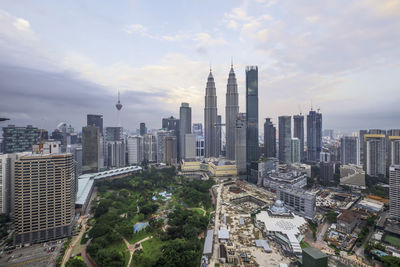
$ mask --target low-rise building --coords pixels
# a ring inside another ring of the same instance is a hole
[[[295,213],[305,217],[308,219],[313,219],[315,215],[316,209],[316,196],[309,192],[300,188],[292,187],[284,187],[282,186],[277,189],[277,199],[281,200],[285,205],[285,206]]]
[[[359,215],[356,213],[349,210],[343,210],[341,214],[337,217],[337,224],[336,226],[338,231],[339,231],[343,232],[347,234],[351,234],[354,229],[358,223],[359,221]]]

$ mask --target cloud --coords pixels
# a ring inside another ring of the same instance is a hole
[[[147,28],[144,26],[140,24],[129,24],[131,25],[126,25],[123,29],[126,33],[131,34],[137,33],[142,34],[146,33],[147,32]]]
[[[215,46],[224,45],[228,43],[222,38],[221,37],[217,38],[213,38],[210,34],[202,32],[203,33],[197,33],[194,38],[194,40],[198,42],[198,46]]]

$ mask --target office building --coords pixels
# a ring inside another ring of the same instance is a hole
[[[311,110],[307,116],[307,157],[308,161],[313,162],[317,162],[319,159],[320,153],[322,149],[322,114],[318,112]]]
[[[343,165],[352,164],[359,165],[359,161],[358,154],[359,149],[358,148],[359,142],[357,137],[345,136],[340,139],[340,158]]]
[[[125,167],[125,158],[126,160],[125,153],[125,143],[122,139],[121,141],[108,141],[106,142],[107,148],[107,166],[110,168],[120,168]]]
[[[179,152],[178,157],[179,155],[180,159],[184,159],[185,157],[185,135],[191,133],[192,122],[192,118],[191,107],[189,107],[189,103],[182,103],[180,109],[180,123],[179,138],[178,142]]]
[[[247,155],[246,158],[248,167],[251,163],[251,162],[259,160],[259,150],[258,127],[258,66],[246,66],[246,113],[247,122],[246,145],[246,151]]]
[[[196,136],[196,158],[197,158],[201,159],[204,158],[205,152],[205,144],[204,137],[202,136]]]
[[[391,218],[398,220],[400,220],[400,165],[391,165],[389,168],[389,214]]]
[[[105,141],[119,141],[123,140],[123,128],[121,127],[106,127],[105,130]]]
[[[137,165],[141,164],[144,158],[144,141],[142,136],[129,136],[127,140],[128,158],[128,165]]]
[[[179,136],[180,120],[172,116],[168,118],[163,118],[162,121],[162,129],[169,131],[174,131],[174,135],[178,137]]]
[[[236,122],[237,116],[239,112],[238,95],[238,89],[236,77],[232,64],[231,67],[227,83],[226,102],[226,150],[226,158],[231,160],[235,160],[235,136]]]
[[[235,158],[238,174],[245,174],[247,171],[246,148],[247,148],[246,143],[246,138],[247,126],[246,128],[247,123],[246,114],[244,113],[239,113],[237,117],[236,123],[235,136]]]
[[[173,165],[177,164],[177,140],[176,136],[165,136],[163,139],[164,144],[163,147],[163,162],[169,165]]]
[[[146,134],[143,136],[144,144],[144,159],[145,159],[150,162],[156,162],[157,151],[156,148],[157,147],[156,138],[153,134]]]
[[[335,166],[333,162],[320,162],[320,180],[324,182],[334,182],[334,170]]]
[[[270,118],[266,118],[266,120],[264,124],[264,157],[276,157],[276,129],[272,122]]]
[[[13,125],[8,125],[7,127],[3,127],[3,135],[2,150],[4,154],[11,153],[27,151],[31,151],[33,145],[37,143],[39,138],[39,132],[38,128],[29,125],[25,127],[17,127]]]
[[[203,130],[202,123],[193,123],[192,129],[192,133],[196,135],[197,136],[203,136]]]
[[[186,133],[184,139],[184,145],[185,143],[184,153],[185,157],[183,158],[186,160],[192,160],[196,158],[196,135],[194,134]]]
[[[11,164],[11,160],[8,155],[9,154],[0,154],[0,214],[9,214],[11,211],[11,170],[12,172]]]
[[[323,163],[331,162],[331,153],[326,151],[322,151],[320,154],[320,162],[325,162]]]
[[[99,115],[89,114],[87,116],[87,126],[94,126],[99,128],[101,136],[102,134],[103,136],[103,115]]]
[[[102,161],[101,157],[102,149],[102,140],[100,132],[100,128],[93,126],[87,126],[82,128],[82,173],[88,173],[99,172],[102,166],[101,161]]]
[[[282,201],[286,207],[296,214],[306,217],[308,219],[313,219],[315,215],[316,209],[316,198],[314,194],[310,193],[305,190],[295,187],[284,187],[282,186],[277,189],[277,199]]]
[[[365,160],[364,168],[367,175],[374,176],[376,177],[380,175],[386,175],[386,134],[364,134],[364,162]]]
[[[146,126],[144,122],[141,122],[140,124],[140,128],[139,132],[140,130],[140,135],[143,136],[146,134],[147,134],[147,130]]]
[[[15,229],[14,242],[17,244],[36,243],[65,237],[71,235],[72,223],[74,218],[75,194],[75,174],[72,154],[68,153],[66,154],[43,154],[38,155],[34,154],[20,157],[15,163]],[[96,127],[89,126],[83,128],[94,128],[100,130]]]
[[[300,162],[301,158],[300,142],[299,138],[292,138],[291,141],[291,163],[295,163]]]
[[[216,89],[214,79],[210,68],[210,71],[207,82],[206,89],[205,100],[204,119],[205,155],[206,158],[213,157],[219,157],[219,152],[217,148],[217,102]]]
[[[75,144],[67,146],[67,150],[66,151],[67,153],[71,153],[73,156],[73,158],[76,163],[76,175],[78,176],[82,174],[82,146],[77,144]]]
[[[328,256],[324,253],[317,249],[313,247],[302,248],[302,256],[300,260],[299,258],[298,266],[301,267],[328,267]]]
[[[281,116],[278,118],[279,122],[279,162],[282,163],[290,163],[291,161],[291,116]]]
[[[300,114],[301,115],[294,115],[293,118],[293,137],[298,138],[300,142],[300,160],[303,162],[305,160],[304,143],[304,116]]]

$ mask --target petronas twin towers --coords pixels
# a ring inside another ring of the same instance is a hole
[[[217,157],[221,154],[220,140],[218,140],[220,133],[217,132],[221,125],[217,121],[217,100],[215,84],[211,69],[210,70],[206,87],[204,116],[205,138],[205,157]],[[233,69],[233,65],[231,65],[227,86],[226,99],[226,159],[235,160],[235,125],[237,116],[239,111],[238,100],[238,92],[236,76]]]

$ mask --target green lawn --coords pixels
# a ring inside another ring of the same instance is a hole
[[[130,255],[125,244],[122,239],[119,242],[113,243],[108,246],[107,245],[107,249],[112,250],[116,250],[123,253],[125,261],[125,265],[128,264]]]
[[[389,243],[393,245],[393,246],[400,247],[400,238],[399,238],[395,236],[389,235],[385,235],[384,240]]]
[[[150,233],[142,230],[142,231],[139,232],[132,235],[132,237],[127,238],[128,242],[131,244],[133,244],[143,239],[148,236],[152,235],[151,231]],[[133,232],[133,227],[132,230]]]
[[[146,258],[146,260],[142,262],[152,263],[155,263],[161,254],[161,248],[163,244],[161,240],[158,238],[152,238],[142,243],[143,252],[140,254],[140,258]],[[135,266],[142,266],[142,264],[133,260],[131,263],[131,267]]]

